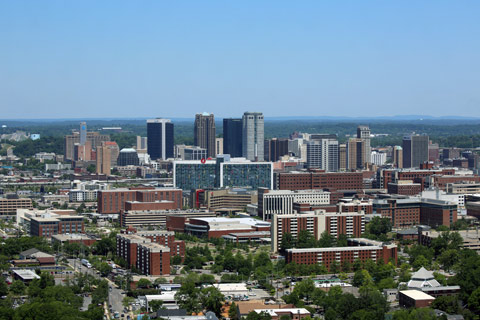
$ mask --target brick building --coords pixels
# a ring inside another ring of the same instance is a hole
[[[399,302],[400,306],[407,308],[425,308],[430,306],[435,299],[434,297],[427,294],[419,290],[404,290],[399,292]]]
[[[46,215],[42,216],[36,216],[30,218],[29,227],[29,234],[32,236],[51,238],[53,235],[60,234],[80,233],[84,233],[84,224],[82,216],[56,215]]]
[[[390,194],[394,194],[412,196],[419,194],[423,189],[422,185],[419,183],[413,183],[413,181],[407,180],[401,180],[395,183],[388,183],[387,192]]]
[[[139,202],[156,203],[154,202],[170,201],[174,203],[173,205],[169,204],[168,206],[178,209],[182,208],[182,189],[166,188],[132,188],[124,189],[102,190],[98,192],[98,213],[103,214],[117,214],[126,209],[125,207],[125,203],[134,201]]]
[[[117,255],[125,259],[128,267],[130,268],[134,267],[138,269],[143,273],[147,275],[166,275],[170,274],[170,248],[166,246],[154,242],[150,239],[136,234],[117,234]]]
[[[304,230],[308,231],[316,240],[319,240],[324,231],[337,238],[341,233],[351,237],[360,237],[365,230],[365,218],[363,213],[328,213],[322,210],[317,210],[319,211],[285,215],[281,214],[275,214],[272,219],[271,236],[272,251],[277,252],[280,248],[284,233],[290,233],[295,240],[299,233]]]
[[[295,171],[297,172],[279,173],[276,176],[276,183],[277,189],[284,190],[294,190],[317,189],[348,190],[363,190],[363,174],[360,172],[331,172],[313,171],[303,172]]]
[[[397,260],[397,246],[393,244],[385,244],[381,242],[365,239],[352,238],[348,240],[351,246],[347,247],[314,248],[294,249],[286,249],[286,264],[293,262],[300,264],[323,264],[328,270],[333,261],[337,262],[339,266],[345,261],[347,261],[352,264],[356,260],[365,261],[369,259],[376,261],[381,258],[385,264],[392,260],[396,266]]]
[[[377,172],[377,187],[382,188],[387,188],[389,183],[395,183],[399,181],[406,180],[412,181],[415,183],[420,183],[422,186],[422,190],[430,186],[430,182],[428,178],[433,175],[439,175],[443,176],[448,175],[455,175],[455,170],[453,167],[448,169],[379,169]]]
[[[440,200],[427,199],[423,198],[390,197],[385,199],[375,199],[373,202],[374,213],[381,214],[382,217],[391,219],[393,228],[403,228],[420,224],[428,225],[434,227],[441,225],[449,226],[457,220],[457,205],[453,203]]]

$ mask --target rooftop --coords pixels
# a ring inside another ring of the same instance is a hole
[[[434,300],[435,298],[419,290],[404,290],[399,292],[401,293],[399,294],[403,294],[407,296],[412,299],[417,300]]]
[[[14,273],[19,277],[24,280],[27,280],[40,279],[40,276],[39,276],[34,272],[32,270],[20,269],[18,270],[13,270]]]

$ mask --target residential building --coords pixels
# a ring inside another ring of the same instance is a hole
[[[196,114],[195,118],[194,127],[194,145],[203,148],[207,150],[207,156],[214,158],[216,155],[215,140],[216,136],[216,132],[214,115],[209,113],[203,113],[201,114]]]
[[[170,119],[165,119],[158,118],[147,120],[147,151],[153,161],[159,159],[165,160],[174,157],[174,125]]]
[[[243,144],[243,123],[241,118],[236,119],[234,118],[224,118],[223,121],[223,154],[228,154],[232,157],[242,157],[243,153],[242,142]]]
[[[391,260],[396,266],[397,262],[397,246],[393,244],[387,244],[377,241],[359,238],[350,238],[348,241],[350,246],[346,247],[315,248],[293,249],[287,249],[285,257],[287,264],[293,262],[300,264],[322,264],[328,269],[330,269],[330,265],[335,261],[339,267],[347,260],[351,265],[357,259],[364,262],[370,259],[376,261],[381,259],[385,263],[389,263]]]
[[[371,152],[371,163],[378,166],[382,166],[386,163],[387,159],[387,155],[385,152],[377,151],[376,150]]]
[[[342,234],[352,237],[360,237],[365,230],[365,220],[364,213],[338,213],[334,212],[328,213],[323,210],[317,210],[312,212],[308,212],[291,214],[274,214],[272,218],[271,238],[272,250],[274,253],[279,251],[284,234],[288,233],[296,240],[300,232],[306,230],[318,241],[323,233],[326,232],[336,238]]]
[[[262,112],[245,112],[242,119],[242,155],[247,159],[253,161],[262,161],[264,158],[264,118]]]
[[[339,153],[338,148],[338,140],[334,139],[322,139],[318,140],[312,140],[307,143],[307,168],[313,168],[320,169],[324,170],[328,172],[334,172],[338,171],[339,160],[338,157]]]

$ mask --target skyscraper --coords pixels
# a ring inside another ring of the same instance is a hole
[[[194,145],[203,148],[207,149],[207,157],[215,157],[215,139],[216,135],[214,114],[203,113],[201,114],[196,114],[195,118],[194,129]]]
[[[87,127],[86,122],[81,122],[80,125],[80,145],[83,146],[84,146],[87,140]]]
[[[323,139],[319,140],[312,140],[307,142],[307,168],[316,168],[324,170],[328,172],[334,172],[338,171],[339,159],[339,147],[338,140],[334,139]]]
[[[105,143],[107,142],[102,142],[101,146],[97,147],[96,152],[96,173],[99,174],[104,174],[108,176],[111,174],[111,151],[110,147]]]
[[[371,163],[371,151],[370,134],[370,130],[368,126],[358,126],[357,129],[357,137],[358,139],[362,139],[364,142],[362,146],[362,150],[363,156],[362,156],[364,163],[362,163],[363,168],[364,167],[366,162],[367,163]]]
[[[161,159],[165,160],[168,158],[174,158],[174,126],[170,119],[164,119],[158,118],[156,119],[151,119],[147,120],[147,151],[150,156],[151,160]]]
[[[365,140],[360,138],[349,138],[347,145],[347,163],[348,169],[361,169],[365,168],[365,151],[364,153],[365,147]]]
[[[242,153],[243,157],[253,161],[262,161],[264,158],[264,120],[263,113],[259,112],[245,112],[242,119],[243,121],[242,140],[243,138],[242,147]]]
[[[403,168],[418,168],[423,163],[428,160],[428,155],[429,137],[426,135],[422,135],[412,134],[403,138]]]
[[[264,147],[264,151],[265,161],[273,162],[278,161],[280,157],[284,156],[289,154],[288,149],[288,139],[284,139],[272,138],[273,139],[269,139],[265,140]]]
[[[238,118],[224,118],[223,121],[223,153],[228,154],[232,157],[242,157],[242,138],[243,134],[242,123],[242,119]]]
[[[401,146],[394,146],[393,149],[393,166],[396,168],[403,168],[403,150]]]

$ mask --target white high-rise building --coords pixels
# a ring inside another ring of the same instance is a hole
[[[339,154],[338,149],[339,147],[338,140],[332,139],[322,139],[320,140],[314,140],[307,142],[307,168],[316,168],[324,170],[328,172],[334,172],[338,171],[338,163],[339,165],[338,156]]]
[[[242,152],[243,156],[249,160],[254,161],[263,161],[264,157],[264,120],[263,113],[259,112],[245,112],[242,119],[243,123],[243,137]]]
[[[371,162],[376,165],[379,166],[381,166],[385,164],[387,160],[387,155],[385,152],[375,151],[375,150],[371,152]]]

